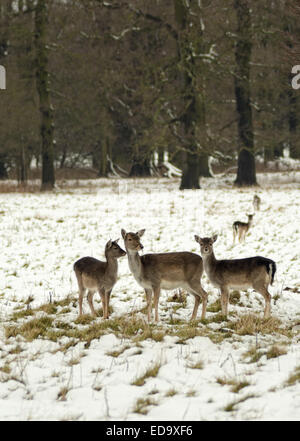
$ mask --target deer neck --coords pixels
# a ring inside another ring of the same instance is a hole
[[[116,274],[118,270],[118,262],[117,258],[106,255],[107,264],[106,265],[106,273],[112,274]]]
[[[212,253],[207,255],[203,255],[202,257],[203,261],[204,269],[207,274],[209,274],[213,272],[215,268],[217,262],[217,258],[216,260],[213,250]]]
[[[139,278],[141,276],[142,272],[142,265],[141,258],[138,252],[136,251],[131,251],[127,249],[127,252],[129,267],[132,273],[135,277],[135,278]]]

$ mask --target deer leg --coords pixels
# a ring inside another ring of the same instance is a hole
[[[160,287],[155,287],[153,291],[154,293],[154,300],[155,316],[155,321],[158,322],[159,318],[158,312],[158,308],[160,292]]]
[[[112,289],[111,289],[107,291],[105,291],[105,313],[104,318],[107,319],[109,318],[109,307],[110,297]]]
[[[147,312],[148,322],[152,321],[151,320],[152,310],[152,289],[147,289],[149,288],[145,289],[146,298],[147,304]]]
[[[82,314],[82,308],[83,298],[85,290],[83,289],[81,289],[79,293],[79,316],[83,315]]]
[[[93,299],[94,291],[90,290],[88,292],[87,298],[90,308],[92,315],[96,317],[97,315],[93,305]]]
[[[106,305],[105,292],[104,287],[103,289],[100,285],[98,288],[98,292],[101,299],[102,304],[103,318],[105,318],[105,311]]]
[[[193,310],[191,318],[191,322],[192,321],[196,320],[198,309],[200,302],[200,296],[195,292],[191,291],[192,295],[193,294],[195,301]]]
[[[191,291],[195,298],[195,302],[191,320],[195,320],[197,316],[198,309],[200,301],[200,297],[202,300],[202,309],[201,320],[205,319],[207,302],[208,295],[206,291],[202,288],[201,284],[197,281],[191,284]]]
[[[83,315],[82,314],[82,308],[83,298],[85,291],[85,289],[83,285],[82,280],[80,275],[76,273],[77,280],[78,284],[79,292],[79,316]]]
[[[201,320],[204,320],[206,315],[206,308],[207,304],[208,294],[202,287],[200,283],[200,285],[202,294],[202,309]]]
[[[85,290],[83,287],[79,287],[79,316],[83,315],[82,314],[82,308],[83,298]]]
[[[258,285],[254,286],[253,284],[253,288],[258,292],[263,295],[263,296],[265,300],[264,319],[266,319],[270,317],[271,307],[271,296],[266,286],[264,285]]]
[[[228,309],[229,295],[229,291],[227,287],[222,286],[221,289],[221,302],[222,314],[226,317],[227,317]]]

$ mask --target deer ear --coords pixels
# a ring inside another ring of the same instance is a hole
[[[198,235],[194,235],[194,237],[196,241],[196,242],[200,243],[201,239]]]
[[[212,237],[213,242],[217,242],[216,241],[218,237],[218,234],[214,234]]]
[[[111,239],[107,242],[106,247],[106,248],[110,248],[112,245],[112,240]]]
[[[114,241],[116,243],[118,243],[120,239],[119,238]]]
[[[142,230],[139,230],[136,234],[140,237],[142,237],[145,232],[145,229],[140,229]]]
[[[127,232],[123,229],[121,229],[121,234],[123,238],[124,239],[125,239],[126,233]]]

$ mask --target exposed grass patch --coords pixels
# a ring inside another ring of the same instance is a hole
[[[25,309],[23,310],[14,312],[11,316],[10,319],[12,321],[16,321],[23,318],[34,315],[34,312],[30,309]]]
[[[81,360],[82,355],[78,355],[77,357],[73,357],[69,360],[68,360],[67,364],[68,366],[72,366],[80,363],[80,358]]]
[[[186,393],[187,398],[188,397],[192,397],[196,396],[196,391],[194,389],[192,389],[190,390]]]
[[[254,398],[257,396],[253,394],[249,394],[239,399],[234,400],[227,405],[225,406],[224,411],[229,412],[235,411],[236,410],[236,406],[241,403],[247,400],[248,399]]]
[[[128,345],[127,345],[122,348],[121,349],[107,352],[106,355],[116,358],[118,357],[128,349],[131,347]]]
[[[10,354],[20,354],[23,350],[23,348],[18,344],[12,348],[7,352]]]
[[[220,312],[211,317],[207,320],[207,323],[221,323],[228,320],[228,318]]]
[[[264,335],[267,334],[280,333],[286,335],[287,331],[280,327],[281,322],[278,318],[272,317],[266,319],[262,319],[255,315],[251,314],[247,314],[240,317],[237,321],[229,323],[228,326],[230,328],[239,335],[254,335],[260,333]]]
[[[267,359],[276,358],[282,355],[285,355],[287,352],[286,348],[278,346],[279,345],[273,345],[266,353]]]
[[[298,366],[297,366],[292,374],[290,374],[290,375],[284,384],[286,385],[284,386],[290,386],[298,382],[300,382],[300,365]]]
[[[5,364],[1,367],[0,368],[0,372],[7,374],[10,374],[11,372],[11,368],[7,362],[5,362]]]
[[[57,395],[57,400],[62,401],[66,401],[67,395],[68,391],[69,393],[69,388],[65,386],[61,388]]]
[[[170,335],[176,336],[180,338],[177,342],[177,344],[183,343],[187,340],[191,338],[193,338],[197,336],[201,336],[205,335],[205,330],[204,332],[203,328],[199,328],[196,323],[188,323],[176,328],[169,331]]]
[[[148,398],[139,398],[136,403],[133,409],[133,412],[136,413],[140,414],[145,415],[147,414],[149,410],[148,407],[150,406],[157,405],[157,403],[152,398],[146,397]]]
[[[35,308],[35,311],[41,311],[45,312],[45,313],[50,315],[58,313],[57,312],[57,307],[56,305],[51,303],[47,303],[42,305],[37,308]]]
[[[178,392],[176,389],[172,388],[173,389],[169,389],[165,394],[166,397],[171,397],[177,394]]]
[[[235,378],[222,378],[220,377],[216,380],[218,384],[223,385],[229,385],[231,386],[230,390],[231,392],[238,393],[239,391],[245,387],[249,386],[251,384],[246,380],[239,380]]]
[[[157,342],[162,342],[165,336],[165,331],[155,330],[149,327],[150,328],[145,329],[145,331],[141,334],[137,336],[137,337],[133,340],[139,342],[148,339],[148,338],[153,340]]]
[[[259,361],[259,360],[264,354],[261,349],[255,346],[252,346],[250,349],[243,354],[243,358],[246,359],[248,358],[250,360],[247,362],[251,363],[255,363]]]
[[[67,322],[56,320],[54,324],[56,328],[64,330],[69,330],[74,329],[72,325]]]
[[[80,324],[84,325],[88,324],[94,320],[96,318],[89,314],[82,314],[81,316],[77,317],[77,319],[73,322],[76,324]]]
[[[19,335],[23,336],[27,341],[31,341],[39,337],[45,337],[50,326],[51,327],[54,319],[50,317],[46,316],[47,317],[34,318],[18,327],[16,326],[9,326],[5,328],[5,334],[7,338],[11,337],[15,337]]]
[[[204,368],[204,364],[203,361],[199,360],[199,361],[193,363],[189,363],[187,366],[188,368],[193,369],[202,369]]]
[[[143,386],[145,383],[147,378],[154,377],[156,377],[158,373],[161,366],[161,364],[160,363],[156,363],[151,367],[146,370],[146,372],[131,383],[133,385],[139,386]]]
[[[56,300],[52,303],[56,306],[59,307],[65,307],[70,306],[71,303],[74,308],[77,304],[77,298],[71,295],[69,295],[65,298],[60,300]]]
[[[207,306],[207,311],[210,312],[216,313],[220,311],[221,311],[221,303],[219,297],[216,301]]]
[[[252,346],[248,351],[243,354],[243,358],[249,358],[249,363],[255,363],[259,361],[261,357],[265,355],[268,359],[274,358],[278,357],[287,353],[287,352],[286,348],[278,346],[279,345],[273,345],[267,350],[265,347],[264,349],[256,346]]]

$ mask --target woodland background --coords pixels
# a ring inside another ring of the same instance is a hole
[[[173,171],[171,164],[182,171],[180,188],[199,188],[201,176],[210,176],[212,163],[215,171],[236,170],[236,186],[256,185],[256,173],[287,152],[291,158],[300,158],[299,122],[300,92],[291,88],[291,67],[299,63],[300,17],[300,2],[295,0],[254,1],[250,0],[67,0],[0,0],[0,63],[7,71],[7,89],[0,92],[0,179],[16,179],[25,186],[28,179],[40,178],[42,191],[54,189],[56,176],[73,176],[94,177],[113,175],[126,176],[168,175]]]

